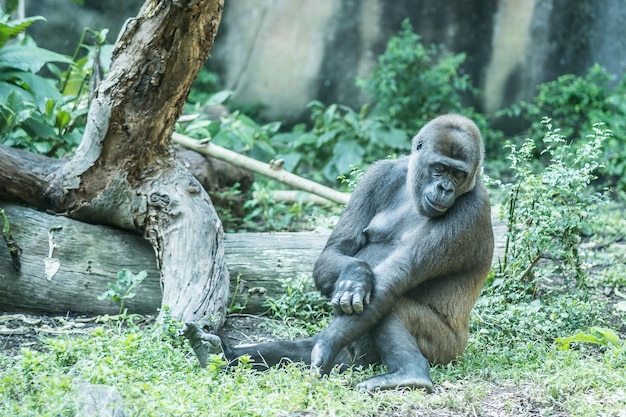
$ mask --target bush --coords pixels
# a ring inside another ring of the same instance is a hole
[[[624,145],[626,138],[626,77],[614,87],[611,86],[611,75],[601,66],[597,64],[590,68],[585,76],[578,76],[571,74],[562,75],[555,80],[538,86],[538,94],[529,102],[522,102],[500,112],[500,114],[510,117],[520,117],[530,124],[524,135],[535,138],[541,138],[545,127],[539,121],[544,117],[550,117],[556,125],[562,126],[561,134],[571,139],[575,148],[585,146],[588,140],[586,133],[592,131],[594,124],[601,121],[614,134],[604,140],[604,166],[599,169],[599,175],[610,177],[612,182],[618,185],[620,189],[626,190],[626,149]],[[536,140],[535,157],[539,158],[545,148],[541,141]]]
[[[428,48],[424,47],[419,35],[415,34],[409,20],[405,18],[399,33],[389,39],[386,50],[378,59],[378,64],[369,79],[357,81],[359,85],[370,94],[375,103],[374,114],[379,115],[392,126],[414,134],[428,121],[442,114],[451,112],[466,113],[462,105],[462,95],[474,92],[468,75],[461,75],[460,67],[465,60],[465,54],[450,54],[442,48],[432,45]],[[468,117],[473,116],[473,111],[469,111]]]
[[[24,149],[49,156],[61,157],[73,151],[81,141],[87,113],[87,104],[88,82],[92,72],[96,51],[100,52],[107,30],[100,33],[86,30],[73,58],[40,48],[29,37],[17,42],[16,37],[23,33],[33,22],[44,19],[39,17],[11,20],[8,14],[0,14],[0,141],[6,145]],[[97,47],[88,47],[82,43],[87,32],[95,37]],[[40,75],[40,71],[45,68],[58,78],[50,78]],[[90,55],[78,60],[78,52],[85,48]],[[58,69],[53,63],[68,64],[68,69],[64,72]]]
[[[391,128],[379,118],[368,115],[368,106],[363,107],[359,113],[347,106],[332,104],[327,106],[317,101],[309,103],[313,128],[307,132],[302,124],[291,132],[275,135],[271,142],[285,161],[284,169],[310,173],[321,173],[322,178],[317,179],[336,184],[338,176],[348,174],[353,167],[365,165],[399,152],[409,152],[411,142],[408,134],[400,129]]]
[[[527,139],[520,149],[511,144],[510,160],[515,182],[506,186],[508,196],[503,215],[508,231],[503,263],[499,269],[502,274],[528,280],[540,260],[549,259],[564,272],[572,271],[579,279],[583,278],[579,246],[582,236],[594,220],[597,207],[605,202],[605,195],[594,191],[588,186],[595,177],[595,173],[601,166],[602,143],[610,136],[610,132],[599,125],[594,126],[593,132],[583,146],[575,148],[568,144],[557,128],[553,129],[550,119],[544,118],[543,124],[547,130],[542,141],[545,148],[544,154],[550,159],[550,165],[537,171],[534,156],[536,148],[534,139]]]

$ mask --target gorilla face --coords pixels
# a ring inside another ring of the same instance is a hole
[[[457,196],[457,189],[464,184],[468,177],[468,173],[466,169],[451,165],[447,164],[442,161],[438,161],[431,164],[428,168],[430,180],[424,188],[423,195],[422,209],[429,217],[436,217],[446,213],[449,208],[453,205]]]
[[[428,217],[437,217],[446,213],[453,205],[459,196],[470,191],[474,188],[476,177],[482,158],[482,146],[479,132],[468,128],[464,118],[459,117],[446,118],[446,124],[439,124],[437,119],[425,126],[414,139],[413,151],[409,160],[409,165],[407,175],[407,183],[420,213]]]

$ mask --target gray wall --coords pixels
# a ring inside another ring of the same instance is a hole
[[[220,73],[223,87],[234,90],[236,100],[242,102],[264,102],[267,106],[262,115],[270,120],[294,121],[304,116],[306,103],[316,98],[326,103],[337,102],[358,107],[368,99],[354,86],[355,76],[367,76],[390,36],[397,32],[403,19],[409,17],[415,29],[426,43],[444,44],[449,50],[468,54],[464,69],[483,93],[477,102],[471,103],[484,111],[493,111],[520,99],[533,97],[537,83],[551,80],[564,73],[583,74],[594,62],[599,62],[618,78],[622,77],[626,64],[626,2],[619,0],[266,0],[226,0],[225,15],[208,65]],[[26,15],[42,14],[49,20],[37,23],[30,32],[41,45],[55,50],[71,53],[84,26],[100,29],[106,27],[111,29],[109,39],[112,43],[126,18],[135,15],[143,2],[138,0],[86,0],[84,8],[64,0],[26,0]]]

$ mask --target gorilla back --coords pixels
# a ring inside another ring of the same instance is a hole
[[[327,374],[334,365],[365,365],[381,361],[387,368],[387,373],[362,382],[358,387],[370,390],[406,387],[432,389],[428,363],[446,363],[461,355],[467,344],[470,314],[489,271],[493,252],[493,237],[489,200],[481,179],[483,148],[479,130],[471,120],[459,115],[445,115],[429,121],[413,139],[411,155],[394,161],[382,161],[373,165],[361,179],[314,267],[313,278],[318,289],[330,298],[335,311],[335,317],[326,329],[315,337],[293,341],[280,341],[245,347],[223,347],[226,357],[231,361],[244,354],[250,355],[262,367],[275,365],[284,360],[303,361]],[[201,337],[203,331],[197,327],[191,331]]]

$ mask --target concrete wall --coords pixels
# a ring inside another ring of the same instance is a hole
[[[355,76],[367,76],[390,37],[398,31],[402,20],[408,16],[424,42],[442,44],[454,52],[466,52],[467,58],[463,70],[469,74],[482,93],[478,101],[471,104],[484,111],[493,111],[520,99],[533,97],[536,84],[553,79],[564,73],[583,74],[594,62],[599,62],[618,78],[622,76],[626,65],[626,3],[620,0],[302,0],[226,0],[224,19],[208,65],[220,73],[223,87],[234,90],[236,100],[242,102],[264,102],[267,106],[262,115],[269,120],[296,121],[304,116],[306,103],[315,98],[326,103],[337,102],[358,107],[368,99],[354,85]],[[59,0],[26,0],[26,15],[42,14],[48,19],[48,23],[38,22],[31,32],[40,45],[71,54],[84,25],[99,29],[106,27],[112,29],[109,38],[113,43],[125,19],[135,14],[143,2],[139,0],[86,0],[83,7]]]

